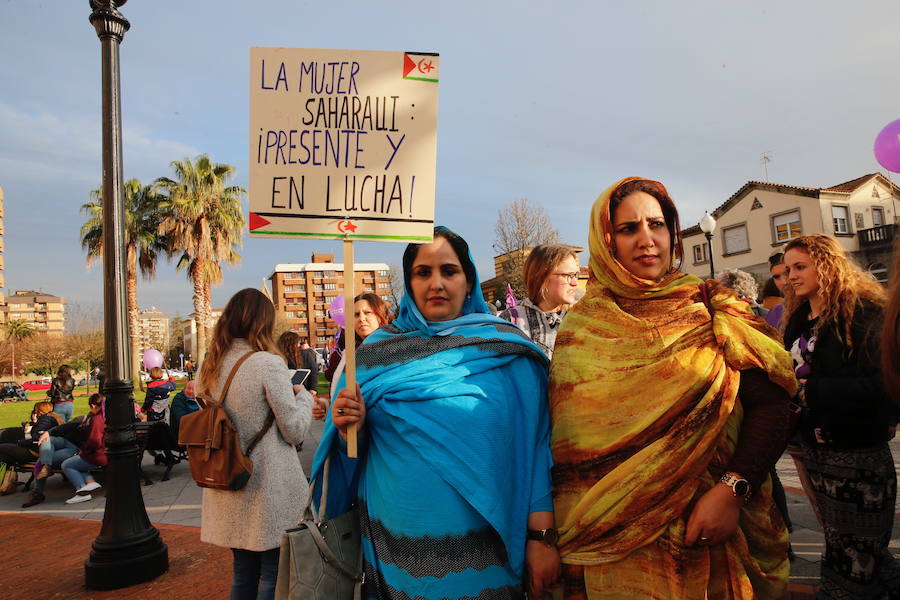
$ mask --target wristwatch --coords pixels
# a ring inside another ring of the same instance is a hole
[[[558,537],[557,529],[552,528],[539,530],[527,529],[527,540],[533,540],[541,542],[551,547],[556,544]]]
[[[720,479],[720,483],[727,485],[732,489],[734,496],[742,498],[746,501],[751,495],[750,483],[745,479],[734,473],[725,472]]]

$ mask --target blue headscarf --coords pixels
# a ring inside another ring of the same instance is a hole
[[[482,295],[477,273],[471,268],[472,291],[465,300],[459,317],[445,322],[427,321],[415,303],[409,283],[410,273],[404,272],[406,293],[401,301],[398,319],[367,336],[358,353],[357,379],[368,411],[383,410],[389,414],[390,431],[378,430],[379,443],[401,444],[418,454],[424,468],[432,469],[469,502],[504,539],[511,566],[519,572],[523,569],[527,514],[534,509],[535,497],[546,497],[549,511],[550,486],[549,417],[546,399],[547,356],[517,328],[492,314]],[[312,480],[320,477],[326,457],[332,455],[327,502],[329,517],[343,513],[355,502],[360,460],[349,459],[336,448],[342,444],[329,414],[313,463]],[[484,431],[472,418],[471,408],[481,403],[502,402],[510,417],[505,431]],[[495,369],[505,369],[519,389],[496,389]],[[420,411],[413,403],[439,400],[442,407],[435,411]],[[343,376],[336,389],[345,387]]]

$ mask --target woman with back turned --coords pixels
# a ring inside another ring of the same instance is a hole
[[[274,597],[279,557],[280,538],[283,531],[297,523],[308,492],[308,485],[295,447],[304,437],[311,421],[312,398],[302,385],[292,385],[289,371],[273,340],[275,313],[272,303],[259,290],[248,288],[237,292],[229,301],[216,325],[209,348],[198,377],[198,396],[222,402],[239,435],[242,450],[245,454],[252,439],[262,434],[249,456],[253,463],[253,472],[244,488],[236,491],[203,488],[200,540],[232,549],[233,557],[232,600],[262,600]],[[236,373],[223,399],[223,387],[234,369]]]

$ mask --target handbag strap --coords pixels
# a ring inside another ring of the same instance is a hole
[[[233,366],[226,380],[221,396],[220,406],[224,407],[230,385],[240,366],[251,356],[256,352],[251,350],[239,358]],[[256,446],[271,427],[274,422],[275,418],[274,414],[270,406],[269,412],[262,428],[254,437],[249,444],[245,453],[246,457],[250,455]],[[212,417],[212,411],[210,411],[210,420]]]

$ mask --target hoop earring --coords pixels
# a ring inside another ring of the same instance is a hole
[[[540,294],[541,300],[544,300],[548,291],[549,290],[545,287],[542,287],[540,290]]]

